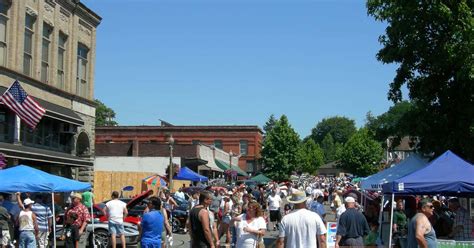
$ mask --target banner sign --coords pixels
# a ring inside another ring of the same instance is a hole
[[[334,248],[336,244],[337,223],[338,222],[328,222],[327,225],[326,243],[326,247],[329,248]]]

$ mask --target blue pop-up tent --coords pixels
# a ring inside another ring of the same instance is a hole
[[[451,151],[447,151],[434,160],[425,167],[410,174],[392,181],[383,185],[383,192],[387,194],[414,194],[427,195],[434,194],[457,195],[474,195],[474,166],[459,157]]]
[[[0,170],[0,192],[14,193],[15,192],[32,192],[51,193],[60,192],[83,191],[91,189],[91,185],[89,183],[85,183],[65,178],[47,173],[46,172],[23,165],[19,165],[14,167],[2,170]],[[53,246],[56,247],[56,224],[53,220]],[[52,199],[53,213],[55,212],[54,207],[54,195],[52,195]],[[94,225],[93,220],[91,225]]]
[[[197,173],[193,171],[187,167],[183,167],[179,170],[181,171],[172,179],[183,180],[188,180],[196,182],[199,182],[208,181],[208,178]]]
[[[361,184],[361,188],[364,190],[377,191],[381,191],[384,183],[392,182],[392,181],[407,175],[422,168],[426,166],[427,162],[417,155],[413,154],[407,158],[400,162],[394,166],[386,169],[368,177],[362,180]]]
[[[394,195],[399,194],[407,194],[430,195],[440,194],[449,195],[474,195],[474,166],[462,159],[452,152],[448,150],[425,167],[414,172],[408,175],[392,181],[383,185],[383,193],[387,194],[391,194],[392,202],[394,202]],[[390,230],[389,237],[392,237],[392,232],[393,218],[390,218]],[[392,241],[390,238],[388,247],[391,247]],[[393,216],[393,208],[391,208],[391,216]]]
[[[85,183],[73,180],[50,174],[40,170],[23,165],[19,165],[8,169],[0,170],[0,192],[14,193],[15,192],[40,192],[45,193],[60,192],[83,191],[88,190],[92,187],[89,183]]]

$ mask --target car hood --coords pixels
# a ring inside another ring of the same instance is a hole
[[[150,189],[138,195],[131,200],[127,203],[127,209],[130,209],[134,207],[153,194],[153,190]]]

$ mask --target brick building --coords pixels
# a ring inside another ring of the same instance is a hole
[[[46,110],[45,115],[33,131],[29,128],[11,111],[0,103],[0,151],[7,159],[8,166],[23,164],[31,166],[56,174],[86,181],[91,179],[93,165],[95,116],[94,87],[94,76],[96,41],[96,29],[102,18],[77,0],[0,0],[0,94],[3,94],[16,79],[28,94],[37,100]]]
[[[150,147],[154,144],[166,144],[171,134],[175,141],[175,146],[203,144],[213,146],[226,152],[238,156],[238,164],[241,169],[253,175],[261,169],[258,163],[261,150],[262,134],[262,130],[257,126],[175,126],[163,121],[161,126],[118,126],[96,127],[96,145],[111,143],[124,143],[135,144],[135,147]],[[129,151],[129,155],[133,156],[133,149]]]

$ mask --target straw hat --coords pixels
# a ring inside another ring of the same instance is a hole
[[[72,195],[73,200],[74,198],[78,198],[82,200],[82,194],[78,193],[76,193]]]
[[[308,198],[305,193],[305,192],[297,190],[294,190],[290,196],[288,198],[287,196],[287,201],[291,203],[296,204],[300,203],[305,202]]]

